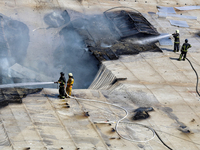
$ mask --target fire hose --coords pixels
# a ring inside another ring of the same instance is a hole
[[[196,91],[199,96],[200,96],[199,92],[198,91],[198,80],[199,82],[198,74],[193,66],[191,62],[188,58],[186,58],[187,60],[190,64],[192,68],[195,73],[197,78],[196,87]]]
[[[198,91],[198,85],[199,79],[197,71],[196,71],[191,62],[188,58],[185,59],[188,61],[196,75],[197,79],[196,86],[196,92],[200,98],[200,93]]]
[[[67,95],[71,98],[77,100],[85,101],[94,102],[101,103],[114,106],[123,110],[126,114],[125,116],[118,120],[115,126],[116,133],[122,138],[128,140],[128,141],[137,142],[147,142],[153,139],[155,136],[155,134],[158,138],[163,144],[165,146],[169,149],[172,150],[170,147],[165,144],[154,129],[148,126],[142,124],[129,122],[125,122],[121,121],[124,120],[128,115],[128,111],[124,108],[118,105],[106,102],[99,101],[95,100],[87,99],[79,98]],[[139,125],[146,128],[150,129],[153,133],[153,135],[150,139],[141,141],[131,139],[124,136],[120,134],[120,132],[118,130],[119,123],[134,124]]]

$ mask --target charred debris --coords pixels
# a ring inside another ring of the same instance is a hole
[[[142,37],[147,37],[160,35],[157,31],[141,13],[131,8],[125,7],[116,7],[106,11],[102,14],[97,13],[92,15],[84,15],[80,13],[76,12],[72,10],[68,10],[62,11],[60,15],[55,14],[53,13],[45,15],[44,22],[50,26],[46,29],[52,28],[56,28],[60,29],[59,35],[70,35],[68,36],[64,36],[65,45],[67,45],[68,49],[73,49],[73,54],[71,54],[71,50],[69,56],[73,55],[75,53],[79,53],[78,49],[82,48],[85,51],[82,56],[88,51],[92,53],[96,57],[99,62],[107,60],[114,60],[119,58],[119,55],[132,55],[147,51],[161,52],[160,48],[156,46],[155,42],[143,45],[130,43],[127,39],[136,40]],[[13,55],[15,62],[12,63],[22,63],[24,58],[14,56],[16,51],[21,56],[25,55],[27,50],[29,39],[28,35],[29,31],[28,27],[23,23],[17,22],[12,20],[1,14],[0,18],[0,22],[4,22],[7,24],[4,26],[1,25],[0,31],[2,34],[1,39],[8,39],[1,42],[0,43],[4,49],[1,51],[0,56],[2,60],[6,59],[9,55]],[[17,91],[30,91],[27,89],[15,89],[0,89],[0,103],[3,104],[3,103],[7,104],[14,101],[8,99],[14,99],[20,102],[22,97]],[[0,83],[13,83],[19,82],[22,80],[19,78],[15,78],[7,76],[7,73],[3,75],[4,70],[10,66],[0,67]],[[9,27],[11,26],[17,28],[14,38],[13,37],[4,37],[3,30],[7,32],[13,31]],[[19,39],[19,42],[14,42],[14,43],[18,43],[24,41],[23,38],[28,39],[25,40],[25,46],[19,47],[24,44],[14,45],[13,44],[13,41],[18,41],[15,39]],[[16,37],[21,34],[16,33],[22,29],[26,29],[22,35],[27,35],[24,37]],[[78,43],[78,48],[70,47],[70,44],[73,42]],[[59,55],[58,57],[55,53],[55,61],[62,60]],[[58,55],[61,47],[59,47],[55,51]],[[63,61],[70,60],[70,58],[63,57]],[[10,46],[8,50],[7,41]],[[7,95],[14,96],[11,98]],[[18,52],[18,49],[23,51]],[[77,37],[81,37],[77,40]],[[28,82],[31,79],[27,79]],[[91,57],[89,60],[91,61]]]
[[[73,27],[83,38],[88,51],[89,51],[100,61],[111,60],[115,60],[119,58],[119,55],[131,55],[138,54],[141,52],[149,51],[156,52],[162,52],[160,48],[154,43],[156,42],[145,44],[146,45],[137,44],[127,41],[130,39],[134,41],[139,39],[142,37],[147,37],[158,36],[159,34],[158,32],[142,14],[136,10],[125,7],[118,7],[107,10],[102,15],[98,15],[100,14],[87,16],[71,22]]]
[[[39,92],[43,89],[41,88],[32,89],[18,88],[1,88],[0,91],[0,108],[1,108],[8,105],[10,103],[20,103],[18,104],[22,103],[22,98],[26,97],[29,94],[31,94]]]

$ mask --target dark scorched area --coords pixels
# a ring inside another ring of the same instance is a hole
[[[26,97],[29,94],[31,94],[39,92],[43,89],[41,88],[32,89],[18,88],[1,88],[0,91],[0,108],[1,108],[8,105],[10,103],[22,103],[22,98]]]
[[[90,52],[97,58],[100,62],[106,60],[114,60],[119,58],[119,55],[133,55],[138,54],[141,52],[149,51],[156,52],[161,52],[161,50],[154,42],[143,45],[138,44],[134,44],[125,40],[132,38],[133,39],[137,39],[141,38],[158,36],[159,34],[157,31],[142,14],[137,11],[133,9],[125,8],[114,8],[109,10],[105,11],[103,15],[98,15],[88,16],[72,22],[73,26],[79,34],[83,37],[85,44]],[[79,21],[83,24],[80,26]]]
[[[2,84],[28,82],[38,82],[43,81],[43,78],[39,79],[30,78],[27,74],[19,74],[22,72],[15,72],[16,70],[10,72],[9,68],[17,63],[19,67],[26,66],[31,71],[50,77],[52,82],[59,77],[59,72],[57,68],[66,74],[70,72],[74,73],[75,82],[73,88],[88,88],[92,82],[98,70],[101,61],[118,59],[120,55],[133,55],[138,54],[141,52],[149,51],[156,52],[161,52],[160,48],[154,43],[151,43],[143,45],[130,43],[128,39],[138,39],[136,38],[155,36],[160,35],[157,31],[141,13],[133,9],[125,7],[119,7],[117,8],[113,8],[108,10],[103,13],[99,13],[90,15],[82,14],[73,10],[53,10],[49,13],[44,15],[43,21],[48,27],[44,31],[52,30],[57,31],[59,41],[52,51],[53,53],[53,59],[51,60],[51,64],[47,64],[42,55],[39,61],[33,62],[36,64],[25,64],[24,61],[26,57],[30,39],[29,34],[29,26],[22,22],[10,18],[2,14],[0,14],[0,38],[1,51],[0,52],[1,63],[0,70],[0,83]],[[55,71],[58,71],[57,75]]]

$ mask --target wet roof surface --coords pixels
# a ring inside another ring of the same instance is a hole
[[[47,149],[51,150],[58,149],[86,149],[130,150],[134,149],[143,150],[154,150],[167,149],[156,137],[152,139],[153,133],[151,129],[134,123],[143,124],[155,129],[165,143],[173,149],[192,150],[200,150],[200,100],[195,90],[196,82],[196,75],[187,61],[176,61],[180,53],[172,53],[172,46],[165,46],[158,46],[162,49],[163,53],[159,53],[147,52],[132,56],[125,55],[116,60],[102,62],[97,77],[88,89],[73,90],[74,97],[97,100],[98,102],[89,102],[81,100],[68,99],[64,100],[58,99],[58,89],[45,89],[39,93],[30,95],[23,99],[23,104],[10,104],[6,107],[0,108],[0,149],[4,150],[29,148],[34,149]],[[148,12],[158,12],[156,6],[160,6],[173,7],[199,4],[198,0],[175,1],[173,0],[158,2],[154,0],[148,1],[111,1],[107,0],[77,1],[17,1],[1,1],[1,12],[15,20],[26,22],[31,31],[38,31],[43,34],[41,38],[50,37],[55,28],[49,28],[50,33],[37,27],[49,27],[43,23],[43,17],[55,8],[62,9],[62,13],[67,7],[71,19],[75,20],[79,13],[86,14],[92,14],[95,12],[104,12],[109,9],[118,6],[126,6],[135,8],[157,29],[159,33],[173,33],[179,28],[182,45],[186,37],[192,46],[188,53],[188,59],[190,59],[198,73],[200,72],[199,61],[200,60],[199,47],[200,38],[197,34],[200,28],[199,23],[199,10],[176,11],[177,14],[182,14],[188,16],[196,16],[198,20],[193,20],[182,18],[176,18],[179,21],[186,21],[190,28],[184,28],[172,26],[169,20],[174,18],[160,18],[155,14],[148,14]],[[27,51],[26,61],[33,62],[34,59],[38,60],[40,55],[44,56],[47,62],[50,62],[49,57],[54,57],[49,44],[49,53],[34,47],[40,47],[45,48],[42,41],[36,46],[32,39],[37,38],[37,32],[31,32],[29,49],[35,49],[35,51]],[[150,117],[144,120],[133,121],[134,111],[139,107],[151,107],[155,110],[149,113]],[[118,120],[126,115],[124,110],[99,102],[107,102],[125,108],[129,113],[128,117],[124,119],[125,123],[119,123],[118,131],[123,137],[134,140],[134,142],[122,138],[113,130]],[[33,19],[37,20],[34,26],[30,26]],[[98,41],[98,34],[97,33],[94,40]],[[111,35],[108,33],[102,31],[102,34]],[[110,44],[105,42],[104,46]],[[116,80],[121,78],[126,80]],[[37,13],[32,14],[33,11]]]

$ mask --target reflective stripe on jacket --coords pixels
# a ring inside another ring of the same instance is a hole
[[[58,81],[59,84],[60,82],[60,87],[64,87],[66,82],[66,81],[65,77],[60,77]]]
[[[172,34],[174,38],[175,38],[174,43],[180,43],[179,33],[175,33],[173,34]]]
[[[188,43],[184,43],[182,46],[181,51],[186,52],[188,51],[188,47],[189,48],[192,46]]]

